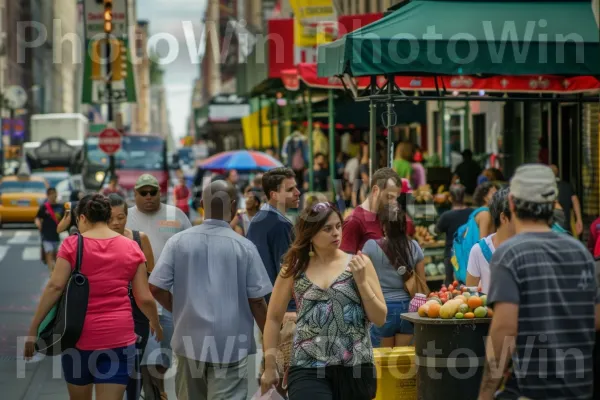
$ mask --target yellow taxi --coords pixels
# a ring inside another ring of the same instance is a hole
[[[46,192],[48,185],[47,181],[43,177],[29,176],[8,176],[0,179],[0,224],[5,223],[33,223],[40,207],[47,197]]]

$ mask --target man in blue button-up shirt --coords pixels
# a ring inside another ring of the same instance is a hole
[[[229,224],[237,209],[235,188],[225,181],[214,181],[204,190],[202,201],[206,218],[203,224],[177,234],[168,241],[149,279],[151,291],[160,304],[173,313],[174,325],[172,348],[178,359],[176,389],[178,398],[200,399],[225,398],[235,400],[244,400],[247,396],[247,356],[256,353],[253,318],[262,332],[266,317],[267,308],[264,297],[272,292],[272,284],[254,244],[232,230]],[[173,288],[172,302],[168,291]]]
[[[267,198],[267,203],[262,206],[260,211],[253,217],[246,236],[257,248],[272,284],[274,285],[281,268],[282,258],[289,249],[293,239],[293,224],[285,214],[289,209],[298,207],[300,194],[296,183],[294,171],[288,168],[275,168],[264,174],[262,180],[263,190]],[[295,311],[295,305],[292,299],[288,308],[289,311]]]

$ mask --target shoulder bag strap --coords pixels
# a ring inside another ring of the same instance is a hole
[[[75,268],[73,272],[76,273],[80,273],[82,262],[84,240],[82,235],[79,233],[77,233],[78,239],[77,250],[76,259],[76,263]]]
[[[484,257],[488,263],[489,264],[492,258],[493,254],[484,237],[478,243],[481,249],[482,253]]]
[[[48,213],[52,219],[57,225],[59,222],[55,213],[51,205],[47,202],[45,203],[45,207]]]
[[[136,241],[140,248],[141,249],[142,249],[142,245],[140,231],[136,230],[132,230],[132,234],[134,241]]]

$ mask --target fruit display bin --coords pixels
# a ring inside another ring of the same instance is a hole
[[[457,319],[445,319],[421,317],[416,313],[404,313],[401,318],[414,324],[415,363],[417,367],[417,374],[416,379],[418,400],[427,400],[437,398],[448,400],[477,399],[485,361],[485,341],[492,318]]]

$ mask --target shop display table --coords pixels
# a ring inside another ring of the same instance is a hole
[[[485,342],[491,320],[491,318],[457,319],[445,319],[421,317],[416,313],[402,314],[401,318],[414,323],[415,363],[417,367],[417,400],[427,400],[441,398],[448,400],[477,399],[485,361]]]

